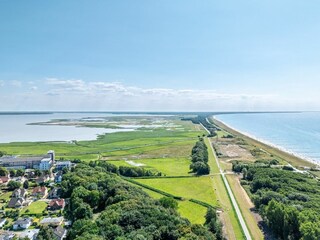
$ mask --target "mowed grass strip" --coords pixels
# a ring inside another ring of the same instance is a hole
[[[228,181],[232,189],[234,195],[241,210],[242,214],[245,219],[247,227],[248,227],[250,232],[253,239],[264,239],[263,233],[261,231],[253,215],[250,210],[250,209],[254,207],[254,206],[247,194],[240,184],[237,178],[237,176],[233,175],[226,175]]]
[[[43,201],[36,201],[34,202],[33,202],[27,207],[23,209],[22,214],[28,214],[32,215],[41,214],[47,207],[47,203]]]
[[[226,233],[228,237],[228,239],[233,240],[244,239],[243,236],[242,230],[236,215],[229,198],[227,192],[220,175],[214,175],[216,176],[211,176],[212,183],[217,197],[218,205],[222,208],[223,212],[222,214],[223,222]]]
[[[210,144],[211,146],[211,144],[210,140],[206,137],[205,139],[204,137],[204,140],[206,144],[208,151],[208,164],[210,167],[210,174],[220,173],[219,169],[216,163],[215,157],[214,157]]]
[[[233,240],[244,239],[240,224],[237,217],[230,200],[226,189],[222,180],[221,175],[216,173],[219,173],[219,169],[217,165],[215,157],[210,146],[211,139],[205,138],[205,142],[208,148],[209,158],[208,164],[209,164],[211,171],[210,173],[213,174],[215,173],[216,175],[211,175],[211,184],[213,184],[214,191],[217,198],[218,205],[222,208],[223,212],[221,214],[222,221],[224,225],[224,230],[229,240]]]
[[[191,175],[189,167],[190,165],[190,160],[186,158],[158,158],[154,159],[148,159],[130,160],[135,163],[144,164],[143,168],[153,170],[155,170],[162,173],[167,176],[186,176]],[[108,162],[117,166],[124,166],[133,167],[132,165],[127,162],[123,160],[119,160],[121,161],[108,161]]]
[[[213,190],[211,182],[208,176],[202,177],[180,178],[167,178],[145,179],[136,179],[136,181],[152,187],[174,195],[182,197],[186,199],[196,199],[207,203],[211,205],[216,206],[217,204],[217,200]]]
[[[178,201],[178,211],[181,215],[182,217],[186,218],[193,224],[204,224],[205,222],[205,217],[207,210],[207,208],[192,202],[188,201]]]

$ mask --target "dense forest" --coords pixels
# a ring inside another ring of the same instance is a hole
[[[86,240],[115,239],[119,240],[126,239],[154,239],[165,240],[188,239],[210,240],[211,239],[221,239],[221,225],[218,220],[215,210],[209,208],[206,217],[206,223],[203,225],[192,225],[188,220],[181,217],[176,211],[177,205],[174,199],[165,197],[159,200],[155,200],[150,197],[140,189],[126,182],[118,176],[110,171],[110,165],[95,163],[88,164],[80,163],[71,171],[64,175],[64,179],[61,185],[64,197],[69,199],[69,204],[65,210],[65,214],[68,219],[72,220],[73,224],[68,234],[68,239]]]
[[[243,171],[243,176],[242,185],[248,185],[250,193],[254,202],[255,206],[263,217],[266,223],[275,236],[280,239],[291,239],[316,240],[320,238],[320,182],[307,174],[303,174],[289,170],[273,168],[269,165],[261,163],[253,164],[242,164],[234,161],[233,170],[238,172]]]
[[[208,152],[207,147],[202,137],[196,143],[192,150],[191,154],[192,158],[192,162],[190,166],[190,169],[198,175],[210,174],[210,168],[208,164]]]

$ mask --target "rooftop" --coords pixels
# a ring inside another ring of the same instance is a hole
[[[55,223],[59,223],[63,221],[63,217],[59,217],[53,218],[47,217],[49,218],[45,218],[41,220],[40,224],[48,224]]]
[[[34,236],[38,234],[40,230],[38,229],[33,229],[29,230],[26,230],[21,233],[19,237],[25,239],[23,238],[27,238],[26,237],[30,239],[34,239]]]
[[[71,161],[59,161],[55,163],[57,164],[55,165],[64,165],[71,164]]]
[[[43,162],[51,162],[52,161],[51,158],[44,158],[40,161]]]
[[[13,223],[19,225],[23,224],[27,224],[33,221],[32,220],[31,218],[25,218],[23,219],[19,219]]]

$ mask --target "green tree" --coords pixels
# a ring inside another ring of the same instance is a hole
[[[25,180],[23,184],[23,188],[26,189],[30,188],[29,187],[29,183],[28,180]]]
[[[39,233],[37,237],[37,240],[50,240],[54,239],[54,235],[53,230],[49,227],[45,226],[41,226],[40,229]]]
[[[178,202],[174,199],[171,197],[161,197],[163,198],[159,199],[160,204],[164,207],[167,208],[177,209],[178,207]]]
[[[7,185],[8,189],[10,190],[14,190],[21,187],[21,183],[16,181],[11,180]]]
[[[16,175],[16,170],[14,169],[10,169],[9,171],[10,177],[15,177]]]
[[[217,219],[217,215],[216,210],[211,207],[209,208],[208,208],[206,213],[205,218],[206,219],[205,224],[209,224],[212,221],[216,221]]]
[[[25,172],[24,170],[20,169],[19,168],[16,172],[16,176],[19,177],[24,176]]]
[[[320,238],[318,238],[320,235],[320,222],[307,222],[302,224],[300,229],[302,234],[302,240],[315,240]]]
[[[248,170],[246,169],[248,168],[244,168],[242,169],[243,179],[246,179]]]
[[[8,170],[6,168],[0,167],[0,176],[7,176],[8,174]]]
[[[34,172],[36,177],[42,176],[41,175],[41,171],[38,169],[36,169],[35,172]]]
[[[76,209],[75,207],[74,214],[75,219],[91,219],[93,215],[92,209],[91,208],[89,204],[82,202],[82,204],[80,204]]]

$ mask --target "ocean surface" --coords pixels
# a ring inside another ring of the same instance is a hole
[[[215,118],[223,122],[229,126],[243,133],[269,144],[276,146],[281,149],[306,159],[315,161],[320,164],[320,112],[303,112],[299,113],[270,113],[236,114],[230,114],[216,115]]]
[[[26,125],[30,123],[45,122],[54,119],[71,119],[88,118],[86,117],[95,118],[113,116],[119,116],[115,114],[103,113],[63,113],[41,114],[6,114],[0,113],[0,143],[19,142],[24,142],[29,141],[33,142],[46,141],[60,141],[83,140],[95,140],[100,134],[124,131],[131,131],[135,129],[116,129],[94,128],[68,126],[46,125]]]

